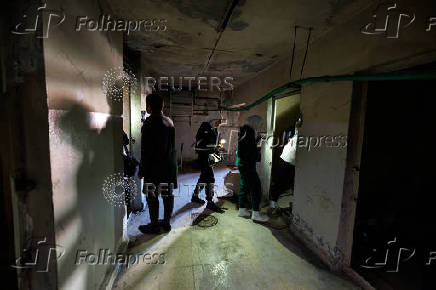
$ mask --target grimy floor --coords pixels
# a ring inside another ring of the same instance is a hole
[[[243,218],[238,217],[235,205],[228,201],[224,202],[221,206],[228,208],[224,214],[214,213],[202,221],[209,225],[217,221],[215,225],[210,227],[192,226],[192,222],[200,213],[204,212],[204,206],[198,208],[189,203],[192,187],[182,185],[195,184],[199,173],[190,173],[179,176],[180,193],[175,199],[175,215],[172,220],[173,228],[170,233],[153,236],[142,235],[137,229],[138,224],[148,223],[148,209],[139,214],[131,216],[129,223],[129,235],[132,247],[129,251],[133,254],[143,253],[135,264],[121,270],[115,283],[115,289],[281,289],[359,289],[350,282],[330,272],[315,258],[291,235],[287,229],[275,230]],[[222,168],[215,170],[216,183],[222,187],[224,177],[230,170]],[[218,188],[218,195],[223,194],[222,188]]]

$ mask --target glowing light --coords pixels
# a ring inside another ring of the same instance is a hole
[[[106,127],[106,124],[108,119],[110,115],[105,113],[93,113],[91,114],[90,115],[90,126],[91,128],[101,130],[101,129]]]

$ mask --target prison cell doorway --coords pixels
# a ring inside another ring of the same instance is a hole
[[[434,289],[434,272],[436,264],[427,265],[432,251],[436,251],[434,219],[434,212],[433,208],[435,200],[434,189],[432,185],[432,157],[436,142],[433,135],[436,122],[433,104],[434,82],[427,80],[414,80],[412,81],[377,81],[368,83],[360,169],[358,194],[351,260],[352,268],[378,289]]]

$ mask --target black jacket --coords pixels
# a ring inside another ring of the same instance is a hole
[[[255,167],[257,161],[259,157],[254,129],[247,125],[245,125],[240,128],[238,142],[238,157],[239,159],[238,163],[238,167]]]
[[[171,119],[161,114],[153,114],[144,121],[142,128],[141,147],[141,159],[139,171],[139,175],[144,177],[144,183],[154,183],[156,186],[161,183],[174,184],[174,188],[177,188],[177,161],[175,145],[175,130],[174,125]]]
[[[216,151],[217,135],[217,130],[213,128],[212,127],[209,122],[203,122],[200,126],[197,132],[196,137],[196,143],[195,150],[198,154],[203,155],[207,155],[215,152]]]

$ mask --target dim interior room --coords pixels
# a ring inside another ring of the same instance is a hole
[[[434,241],[431,157],[435,121],[432,102],[436,65],[436,1],[398,0],[395,4],[376,0],[333,1],[309,0],[246,1],[128,0],[50,0],[42,3],[17,0],[6,3],[0,22],[1,89],[0,113],[1,153],[0,160],[1,216],[6,234],[2,242],[2,266],[9,289],[434,289],[436,259]],[[158,195],[149,195],[149,184]]]

